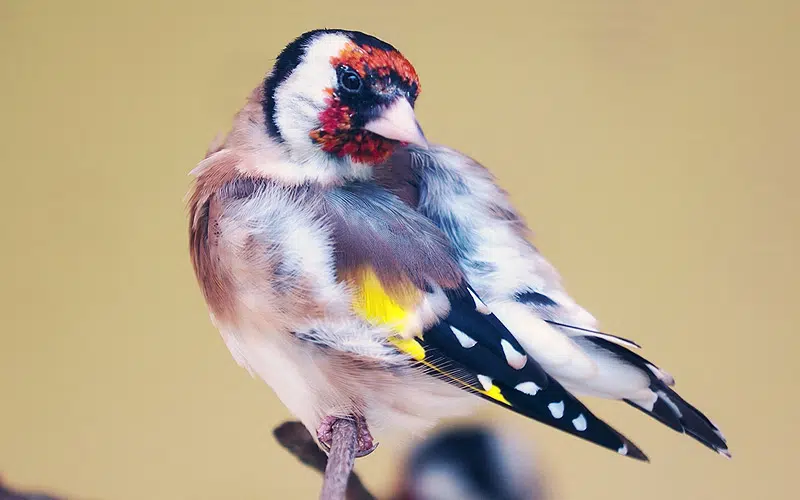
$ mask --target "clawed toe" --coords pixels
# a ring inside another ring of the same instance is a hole
[[[358,417],[355,419],[357,428],[357,438],[355,456],[358,458],[364,457],[372,453],[377,448],[378,443],[374,441],[364,417]],[[326,454],[330,452],[333,435],[333,425],[340,417],[327,416],[321,422],[317,430],[317,436],[320,446]]]
[[[375,442],[369,446],[359,446],[356,451],[355,457],[360,458],[364,457],[370,454],[377,448],[379,443]]]

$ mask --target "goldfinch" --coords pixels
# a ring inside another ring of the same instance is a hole
[[[526,225],[490,172],[476,161],[449,147],[428,143],[415,117],[414,107],[422,87],[412,64],[394,46],[362,32],[323,28],[302,34],[283,49],[263,82],[250,94],[228,133],[191,172],[196,176],[189,195],[190,257],[211,317],[236,362],[264,381],[326,449],[331,443],[330,424],[338,417],[355,417],[359,428],[358,456],[370,453],[380,432],[422,434],[442,418],[466,416],[485,400],[632,458],[648,460],[635,444],[592,413],[574,394],[622,400],[725,456],[730,456],[724,435],[706,416],[675,393],[671,375],[636,353],[636,343],[599,331],[596,319],[569,297],[555,268],[534,248]]]

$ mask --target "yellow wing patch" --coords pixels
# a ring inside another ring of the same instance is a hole
[[[423,295],[422,291],[407,280],[400,280],[389,292],[372,268],[365,267],[354,273],[348,280],[354,289],[354,298],[353,305],[356,311],[373,324],[387,326],[397,331],[403,331],[408,325],[409,317],[413,314]]]
[[[426,355],[425,350],[419,342],[413,339],[404,339],[398,336],[394,336],[388,339],[396,347],[401,351],[418,361],[423,361]]]
[[[407,280],[399,280],[389,292],[371,267],[364,267],[349,275],[347,280],[352,286],[354,293],[353,306],[357,313],[373,324],[387,326],[396,331],[404,331],[409,325],[409,320],[423,296],[423,292]],[[510,402],[503,396],[499,388],[494,384],[487,390],[467,382],[426,358],[426,351],[422,344],[414,338],[408,339],[393,335],[388,340],[402,352],[431,369],[439,373],[465,389],[483,394],[503,404],[511,406]]]

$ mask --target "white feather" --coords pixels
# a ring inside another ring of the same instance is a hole
[[[553,373],[554,377],[566,387],[579,394],[589,395],[617,399],[639,399],[646,398],[649,391],[650,379],[643,371],[631,365],[610,353],[594,346],[585,341],[580,343],[583,352],[592,359],[597,370],[591,377],[579,379],[559,373]]]
[[[221,331],[227,345],[239,354],[252,372],[267,383],[290,412],[304,424],[312,435],[316,436],[316,430],[325,416],[361,414],[367,418],[372,435],[380,440],[380,435],[403,433],[420,434],[428,430],[439,420],[446,417],[466,416],[484,402],[468,393],[418,370],[394,363],[398,360],[396,353],[380,348],[369,340],[377,333],[364,324],[346,323],[328,324],[329,330],[320,330],[320,324],[315,327],[321,340],[344,341],[336,349],[315,348],[312,343],[284,333],[249,330],[238,330],[224,326]],[[354,363],[347,352],[359,352],[359,359],[382,360],[371,367],[365,363]]]
[[[490,308],[497,317],[511,332],[526,351],[549,373],[555,377],[561,376],[569,379],[582,380],[592,377],[597,371],[594,361],[568,337],[564,335],[545,322],[524,305],[516,302],[490,302]]]

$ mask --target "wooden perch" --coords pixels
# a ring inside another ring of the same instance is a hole
[[[339,419],[332,424],[332,434],[331,447],[325,472],[320,500],[345,500],[347,485],[354,466],[357,441],[357,426],[354,420],[344,419]]]
[[[274,429],[273,434],[278,443],[293,455],[302,463],[325,475],[324,479],[321,500],[377,500],[365,487],[358,476],[352,472],[355,456],[356,439],[357,434],[355,421],[342,419],[334,423],[332,444],[329,457],[322,451],[302,423],[293,421],[285,422]]]

